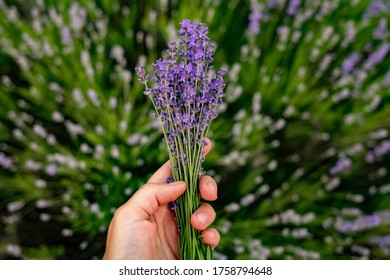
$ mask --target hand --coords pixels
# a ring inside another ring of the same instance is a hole
[[[179,258],[177,225],[174,218],[174,213],[168,207],[168,203],[177,199],[180,195],[184,193],[186,186],[185,182],[175,182],[168,184],[167,179],[171,174],[170,162],[166,162],[159,170],[154,173],[147,183],[142,187],[123,205],[117,209],[111,222],[109,227],[106,245],[106,251],[103,259],[177,259]],[[203,241],[214,248],[219,244],[220,236],[216,229],[207,227],[215,220],[216,214],[211,205],[207,203],[202,203],[200,207],[195,211],[190,220],[193,227],[202,231]],[[202,198],[207,200],[212,201],[217,199],[217,186],[215,181],[209,176],[201,176],[199,188]],[[207,138],[208,144],[205,148],[206,155],[211,150],[211,143]]]

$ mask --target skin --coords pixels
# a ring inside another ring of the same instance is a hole
[[[174,213],[168,207],[168,203],[177,199],[186,190],[186,185],[183,181],[166,184],[167,177],[171,176],[171,168],[168,161],[163,166],[154,173],[147,183],[143,186],[123,205],[117,209],[110,224],[107,237],[106,250],[103,259],[114,259],[118,260],[123,259],[131,259],[166,260],[179,259],[179,252],[177,244],[178,236],[177,225],[174,218]],[[216,213],[210,204],[206,203],[202,203],[199,208],[195,211],[191,217],[191,224],[194,228],[202,231],[203,241],[214,248],[218,245],[220,238],[218,231],[213,228],[208,228],[215,219]],[[217,199],[217,183],[209,176],[202,176],[199,185],[201,197],[206,200],[213,201]],[[205,148],[206,155],[211,150],[211,142],[207,138],[208,144]]]

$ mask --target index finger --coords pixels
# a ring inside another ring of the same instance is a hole
[[[148,181],[148,183],[166,183],[168,177],[172,176],[172,173],[170,163],[171,162],[167,161],[152,175]],[[210,139],[206,137],[205,139],[207,143],[207,145],[203,148],[206,156],[209,153],[212,147],[212,143]]]
[[[151,177],[148,182],[149,183],[167,183],[167,181],[168,177],[172,176],[171,168],[169,160],[163,164]]]

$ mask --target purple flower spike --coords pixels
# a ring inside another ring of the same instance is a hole
[[[300,6],[301,2],[301,0],[290,0],[289,3],[288,10],[288,14],[291,16],[295,15],[299,6]]]
[[[330,172],[331,175],[335,175],[339,173],[342,173],[350,169],[352,165],[352,163],[351,159],[345,157],[338,159],[338,160],[335,166],[332,167],[329,172]]]
[[[147,83],[148,81],[148,79],[149,75],[146,75],[146,72],[143,65],[142,65],[139,67],[135,68],[136,72],[138,76],[138,81],[143,84]]]
[[[390,49],[390,44],[388,43],[383,43],[378,49],[369,56],[364,65],[364,69],[366,70],[370,70],[376,65],[382,62],[386,56]]]
[[[372,152],[368,152],[365,157],[366,160],[369,164],[370,162],[370,164],[375,162],[375,156]]]
[[[172,176],[171,176],[167,178],[167,183],[171,183],[175,181],[174,180]]]
[[[248,27],[250,32],[254,34],[254,35],[258,35],[260,32],[260,21],[262,17],[262,16],[257,10],[253,10],[249,15],[249,25]]]
[[[371,240],[371,244],[379,246],[381,248],[389,247],[390,245],[390,235],[384,235],[382,236],[374,236]]]
[[[359,232],[369,229],[377,227],[384,223],[387,223],[385,218],[388,214],[388,212],[382,212],[380,213],[374,213],[371,215],[362,216],[352,221],[343,221],[339,224],[336,227],[337,230],[342,233]]]
[[[3,167],[1,168],[7,169],[11,167],[12,165],[12,160],[11,158],[6,156],[4,153],[0,152],[0,167]]]
[[[381,1],[373,1],[370,5],[365,12],[364,17],[367,18],[368,18],[372,16],[376,16],[388,10],[389,9],[387,5]]]
[[[365,158],[368,163],[373,163],[379,160],[389,153],[390,153],[390,141],[386,140],[382,140],[377,146],[375,146],[373,151],[369,151],[366,155]]]
[[[387,30],[387,20],[384,18],[380,20],[378,25],[377,28],[374,29],[373,33],[373,37],[377,39],[384,39],[388,31]]]
[[[375,146],[374,152],[377,157],[382,157],[389,153],[390,151],[390,141],[386,140],[383,140],[376,148]]]
[[[343,62],[341,67],[343,75],[344,76],[350,73],[355,67],[359,62],[361,58],[361,55],[355,52],[350,55],[349,55],[347,59]]]
[[[179,201],[175,200],[177,201],[169,202],[168,205],[169,209],[173,211],[177,209],[179,206]]]
[[[180,42],[169,42],[165,55],[153,64],[154,70],[152,74],[154,84],[149,88],[147,84],[148,76],[143,66],[136,68],[139,82],[145,84],[146,88],[144,92],[151,100],[156,111],[154,117],[159,120],[164,136],[163,141],[167,147],[172,168],[172,177],[168,178],[168,182],[173,182],[173,178],[186,182],[187,186],[186,192],[176,201],[169,203],[169,208],[177,213],[177,222],[186,234],[180,235],[184,237],[179,241],[185,244],[191,240],[201,242],[199,238],[200,234],[188,229],[192,227],[189,222],[190,218],[189,214],[193,213],[199,206],[199,200],[198,181],[205,173],[201,165],[205,160],[205,154],[203,150],[207,143],[205,139],[213,119],[217,117],[217,108],[223,101],[225,84],[223,78],[226,72],[223,68],[214,73],[210,73],[212,57],[215,51],[215,46],[207,36],[208,32],[207,25],[200,23],[192,23],[187,19],[182,21],[179,32]],[[209,258],[210,254],[199,249],[195,251],[201,255],[190,257],[194,259],[202,259]],[[194,255],[186,250],[182,255],[187,256]],[[193,246],[188,247],[183,245],[182,248],[193,248]],[[203,244],[200,248],[206,248]]]

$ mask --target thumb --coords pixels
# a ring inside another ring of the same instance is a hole
[[[165,205],[174,200],[178,199],[180,195],[184,193],[186,189],[186,184],[182,181],[179,181],[167,184],[147,183],[136,192],[122,207],[127,209],[128,213],[131,214],[132,220],[142,220],[149,219],[151,215],[155,213],[160,206]]]

